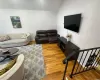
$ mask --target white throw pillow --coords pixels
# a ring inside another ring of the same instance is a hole
[[[20,37],[23,39],[27,38],[27,36],[28,35],[24,34]]]
[[[11,38],[7,35],[1,35],[0,38],[0,42],[6,41],[10,39]]]

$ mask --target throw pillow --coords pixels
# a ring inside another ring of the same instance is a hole
[[[0,42],[6,41],[10,39],[11,38],[7,35],[1,35],[0,38]]]
[[[24,33],[21,37],[21,39],[26,39],[27,37],[26,33],[25,35]]]

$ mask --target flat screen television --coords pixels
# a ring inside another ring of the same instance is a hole
[[[64,28],[70,30],[71,30],[78,33],[80,28],[81,18],[81,14],[76,14],[74,15],[64,16]]]

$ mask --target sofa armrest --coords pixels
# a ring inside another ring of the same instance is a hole
[[[57,33],[57,37],[60,37],[59,33],[58,35]]]
[[[35,39],[35,41],[38,45],[39,41],[39,38],[36,34]]]
[[[35,37],[36,42],[39,38],[38,36],[35,36]]]

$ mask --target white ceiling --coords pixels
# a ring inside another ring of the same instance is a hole
[[[46,10],[57,11],[61,5],[61,3],[64,1],[62,0],[0,0],[0,8],[3,9],[26,9],[30,10],[28,9],[33,10]]]

